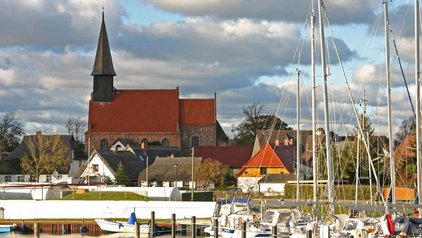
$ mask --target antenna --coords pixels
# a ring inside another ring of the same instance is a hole
[[[362,103],[360,103],[363,108],[363,114],[366,115],[367,108],[368,102],[368,100],[366,98],[366,93],[364,89],[363,96],[363,98],[359,101]]]

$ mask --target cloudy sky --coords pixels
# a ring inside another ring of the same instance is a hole
[[[115,87],[119,89],[136,88],[153,88],[166,89],[180,87],[182,98],[211,98],[217,93],[218,119],[230,136],[232,128],[242,121],[242,107],[257,103],[264,104],[266,114],[275,114],[290,125],[296,128],[296,69],[300,69],[302,128],[309,128],[311,96],[309,21],[310,0],[113,0],[0,0],[0,102],[0,116],[8,112],[15,112],[24,124],[27,133],[33,133],[38,130],[48,133],[57,130],[64,132],[64,124],[70,116],[87,119],[88,103],[92,89],[92,79],[90,75],[100,26],[102,8],[104,4],[106,22],[116,74]],[[378,133],[383,134],[386,130],[387,119],[382,0],[325,0],[325,9],[330,28],[326,25],[327,48],[331,74],[328,78],[331,128],[343,134],[352,129],[355,122],[352,105],[361,112],[360,103],[352,104],[349,99],[345,81],[333,45],[335,41],[354,98],[358,103],[365,91],[368,102],[368,113]],[[412,97],[414,93],[413,2],[393,0],[389,3],[391,27],[399,52]],[[412,115],[396,55],[392,53],[393,81],[393,121],[396,129],[403,119]],[[323,125],[321,68],[317,64],[318,124]]]

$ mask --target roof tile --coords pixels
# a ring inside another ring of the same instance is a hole
[[[101,103],[90,101],[89,107],[89,120],[91,132],[177,132],[179,120],[179,93],[177,89],[172,90],[120,90],[116,91],[112,103]]]

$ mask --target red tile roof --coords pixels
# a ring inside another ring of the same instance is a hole
[[[220,161],[222,164],[230,166],[232,168],[241,168],[250,158],[252,153],[253,147],[251,146],[197,146],[194,152],[196,156],[207,158],[211,158]]]
[[[119,90],[115,92],[111,103],[95,103],[91,100],[89,104],[89,117],[88,122],[90,126],[89,131],[92,132],[177,132],[179,121],[179,92],[176,88],[171,90]]]
[[[290,145],[283,145],[277,146],[274,151],[274,145],[266,144],[265,146],[242,167],[247,168],[258,168],[262,167],[271,168],[281,168],[285,167],[289,172],[293,172],[293,162],[295,151],[295,147]]]
[[[181,125],[216,125],[215,99],[213,98],[211,99],[180,99],[180,121]]]

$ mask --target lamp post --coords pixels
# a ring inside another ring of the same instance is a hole
[[[174,178],[174,187],[177,187],[176,179],[177,177],[177,168],[178,164],[174,164],[175,171]]]
[[[195,200],[193,199],[194,197],[194,147],[192,147],[192,158],[191,173],[191,201]]]
[[[146,151],[145,143],[143,142],[141,145],[142,153],[146,158],[146,169],[145,167],[146,171],[146,187],[150,186],[149,185],[149,173],[148,175],[149,170],[148,172],[149,162],[148,155]]]

